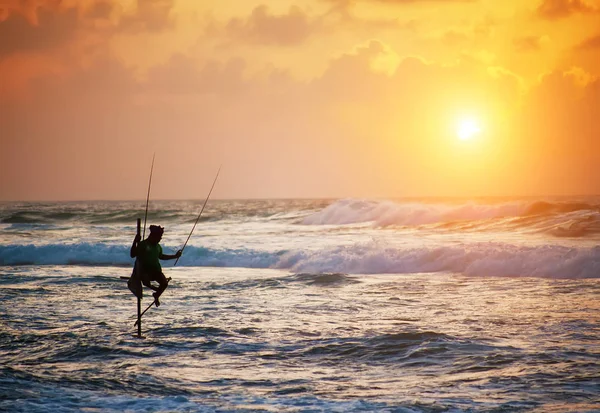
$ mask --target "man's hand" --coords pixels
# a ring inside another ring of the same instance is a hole
[[[178,250],[175,255],[176,258],[180,258],[182,254],[182,250]]]
[[[135,258],[137,255],[137,250],[139,245],[138,245],[141,239],[141,236],[138,234],[135,235],[130,251],[130,256],[131,258]]]

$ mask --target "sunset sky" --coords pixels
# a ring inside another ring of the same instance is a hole
[[[224,165],[214,194],[215,198],[237,198],[575,195],[600,193],[600,0],[79,0],[0,0],[0,200],[144,199],[152,155],[156,152],[152,196],[157,199],[204,198],[220,164]]]

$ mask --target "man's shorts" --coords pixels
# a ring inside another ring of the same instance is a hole
[[[148,271],[141,274],[141,279],[143,284],[146,285],[150,284],[151,281],[155,281],[159,283],[159,285],[165,285],[167,284],[167,280],[165,276],[162,272],[163,271]]]

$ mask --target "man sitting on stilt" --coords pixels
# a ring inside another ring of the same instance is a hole
[[[137,235],[132,245],[130,253],[131,257],[137,257],[132,276],[129,281],[128,285],[133,294],[142,299],[142,291],[141,284],[155,291],[153,294],[154,302],[157,307],[160,305],[159,298],[168,285],[168,280],[162,272],[162,268],[159,260],[169,260],[179,258],[183,252],[180,250],[174,255],[164,255],[160,243],[165,228],[155,225],[150,225],[150,234],[146,240],[140,241],[141,237]],[[158,287],[152,286],[151,281],[156,281],[159,285]]]

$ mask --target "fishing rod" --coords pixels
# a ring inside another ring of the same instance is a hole
[[[221,168],[222,164],[218,170],[210,190],[199,214],[189,235],[181,250],[183,252],[197,224],[208,201],[213,190],[219,175]],[[135,322],[134,326],[138,326],[140,322],[142,316],[156,303],[156,297],[151,304],[138,316],[138,320]],[[179,258],[177,258],[174,264],[174,266],[178,263]],[[170,276],[167,280],[167,285],[171,278]],[[154,157],[153,160],[154,163]],[[151,174],[152,177],[152,171]],[[149,190],[148,193],[149,195]]]
[[[208,201],[217,181],[217,179],[219,176],[219,172],[221,172],[221,166],[219,166],[219,170],[217,172],[217,176],[215,176],[215,180],[213,182],[212,186],[210,187],[210,191],[208,191],[208,195],[205,200],[201,210],[196,219],[196,223],[195,221],[193,226],[189,236],[188,237],[185,241],[185,243],[181,249],[182,253],[185,248],[185,247],[190,239],[198,221],[199,221],[205,206]],[[156,297],[145,310],[138,316],[138,320],[135,322],[134,326],[137,326],[140,321],[141,320],[143,315],[153,306],[156,301]],[[173,264],[173,267],[177,265],[177,261],[179,261],[179,257],[175,260],[175,264]],[[170,277],[168,278],[167,279],[167,286],[169,283],[170,280],[171,282],[171,277]]]
[[[201,210],[198,216],[190,233],[181,250],[182,254],[199,220],[212,192],[217,180],[221,169],[222,164],[218,169],[217,173],[210,190]],[[173,265],[176,266],[179,259],[178,257]]]
[[[155,158],[155,154],[154,152],[153,156],[149,181],[147,194],[147,198],[145,212],[144,223],[142,239],[146,238],[145,237],[145,232],[147,220],[148,210],[150,192],[152,179],[154,162]]]

